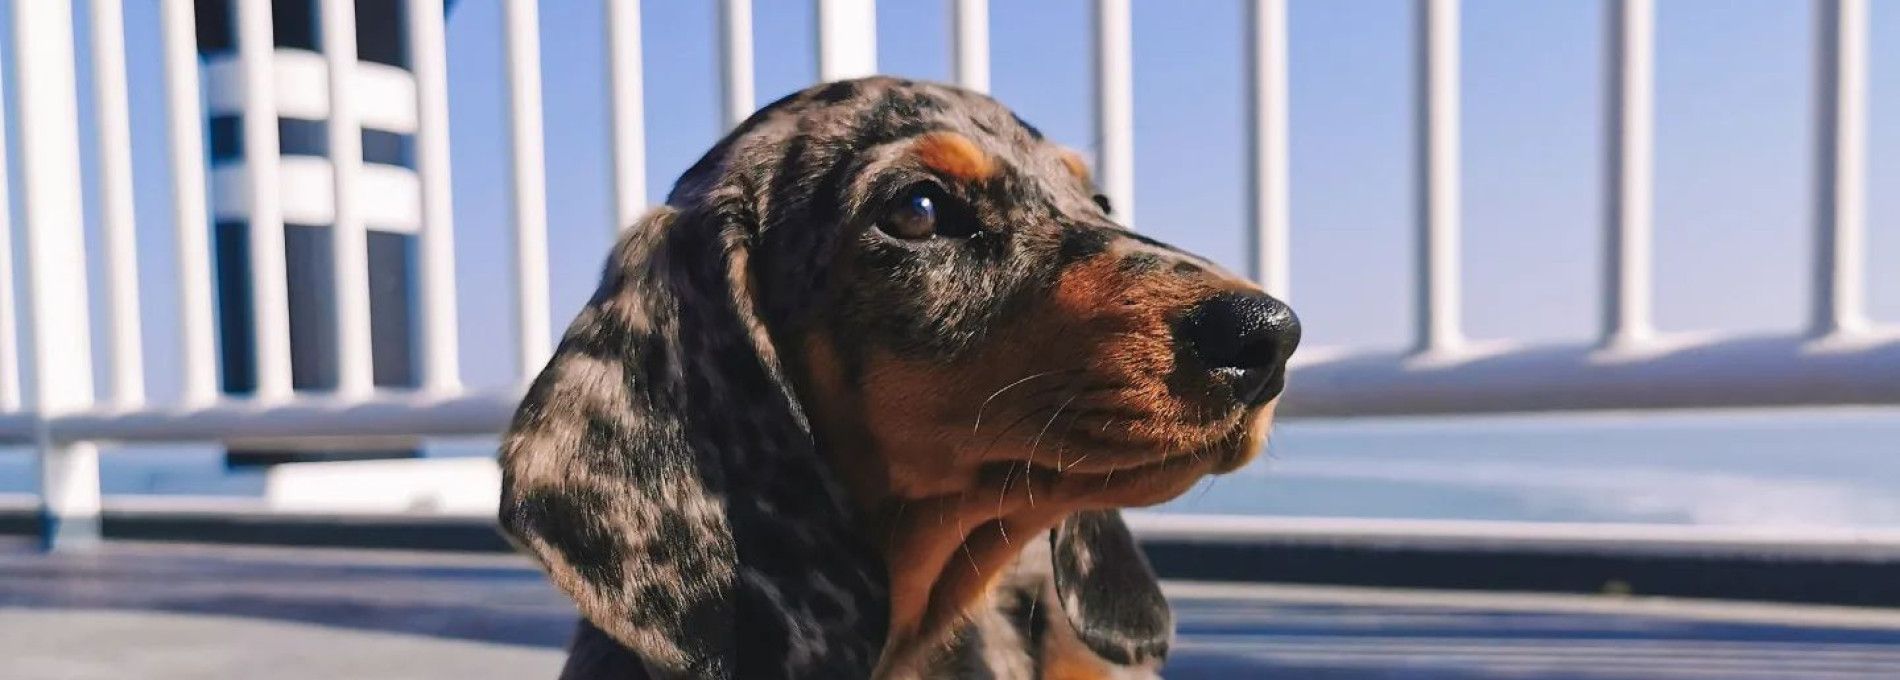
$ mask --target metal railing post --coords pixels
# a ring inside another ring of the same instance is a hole
[[[8,413],[21,411],[23,407],[18,318],[14,281],[14,253],[10,179],[7,164],[7,131],[5,106],[0,106],[0,412]],[[0,77],[1,85],[11,77]]]
[[[952,0],[954,5],[954,72],[955,82],[962,87],[981,92],[988,92],[990,88],[990,47],[989,0]]]
[[[275,84],[276,67],[272,2],[236,2],[235,11],[238,56],[243,92],[242,114],[245,186],[249,196],[247,216],[255,371],[255,398],[267,401],[289,399],[293,389],[284,220],[281,205],[280,145]]]
[[[1248,5],[1250,30],[1249,34],[1247,147],[1249,192],[1245,225],[1249,238],[1249,275],[1270,294],[1280,299],[1288,299],[1290,287],[1290,214],[1289,209],[1286,0],[1252,0]]]
[[[510,130],[510,152],[514,245],[514,274],[516,291],[518,374],[525,383],[538,373],[551,351],[547,260],[544,149],[538,22],[536,0],[506,0],[505,36]]]
[[[1817,1],[1815,166],[1813,296],[1809,334],[1817,338],[1864,331],[1868,323],[1864,307],[1865,179],[1868,4],[1866,0],[1821,0]]]
[[[610,94],[610,124],[612,140],[612,183],[615,221],[609,228],[614,235],[633,225],[646,209],[646,169],[643,62],[641,48],[642,30],[639,0],[607,0],[605,14],[608,50],[608,87]]]
[[[1416,158],[1417,286],[1415,351],[1424,354],[1454,350],[1463,343],[1460,327],[1460,228],[1459,15],[1459,0],[1419,0],[1417,4],[1416,125],[1417,151]]]
[[[331,225],[335,281],[338,364],[337,394],[346,398],[360,398],[374,390],[367,230],[361,212],[359,182],[362,163],[361,128],[356,102],[356,70],[358,54],[354,0],[323,0],[321,7],[322,47],[326,59],[329,95],[328,137],[334,187],[334,216]]]
[[[874,0],[817,0],[818,61],[820,81],[830,81],[868,76],[876,73],[876,25]]]
[[[1605,141],[1604,212],[1605,247],[1601,344],[1605,348],[1639,344],[1653,335],[1650,316],[1651,268],[1653,117],[1653,8],[1651,0],[1614,0],[1608,4],[1605,76],[1605,112],[1609,133]]]
[[[132,140],[130,133],[121,0],[92,0],[90,35],[94,89],[94,107],[97,119],[99,192],[109,327],[109,353],[112,369],[112,399],[119,408],[135,408],[143,403],[145,396],[142,354],[142,326],[140,318],[137,246],[133,215]]]
[[[423,320],[420,324],[423,391],[433,394],[450,394],[460,391],[458,331],[455,292],[451,169],[443,4],[440,0],[407,0],[409,58],[416,81],[417,116],[416,153],[422,217],[419,236],[420,302]]]
[[[212,270],[209,241],[210,224],[207,211],[204,133],[196,45],[195,10],[193,0],[163,0],[161,5],[167,120],[177,264],[182,401],[187,407],[211,403],[218,398],[217,365],[212,294]]]
[[[718,27],[721,82],[721,131],[732,130],[755,110],[755,96],[752,15],[751,0],[718,0]]]
[[[34,408],[43,422],[38,431],[43,538],[52,549],[82,548],[96,543],[100,536],[100,499],[97,450],[90,442],[54,441],[43,420],[90,407],[94,401],[79,153],[72,11],[68,0],[40,0],[12,3],[13,45],[20,151],[21,213],[23,217],[30,346],[34,372]]]
[[[1121,223],[1131,225],[1136,223],[1133,133],[1132,20],[1129,0],[1096,0],[1093,6],[1095,106],[1097,184],[1109,200]]]

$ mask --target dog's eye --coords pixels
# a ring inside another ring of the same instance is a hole
[[[1094,202],[1104,214],[1112,215],[1113,211],[1110,199],[1105,195],[1101,194],[1097,194],[1092,197]]]
[[[931,185],[920,185],[907,191],[891,202],[877,222],[877,227],[889,235],[903,239],[926,239],[940,236],[947,237],[961,237],[970,235],[972,231],[963,219],[952,211],[949,199],[938,189]]]
[[[899,238],[913,239],[926,238],[935,235],[937,219],[937,203],[934,197],[924,192],[912,192],[894,202],[878,224],[884,231]]]

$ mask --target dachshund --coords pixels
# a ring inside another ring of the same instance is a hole
[[[772,103],[738,126],[681,177],[666,200],[618,239],[596,290],[524,397],[501,443],[500,527],[576,603],[583,618],[563,678],[1152,677],[1172,640],[1172,614],[1117,509],[1166,502],[1207,476],[1240,468],[1263,446],[1300,327],[1289,307],[1214,264],[1118,226],[1082,160],[988,97],[949,86],[880,77],[817,85]]]

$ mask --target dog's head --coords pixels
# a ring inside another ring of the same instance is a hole
[[[1118,227],[1082,163],[988,97],[948,87],[878,78],[821,85],[778,101],[740,126],[684,175],[667,201],[621,239],[599,287],[528,394],[504,442],[503,526],[538,556],[594,623],[663,673],[759,673],[860,675],[888,651],[929,640],[957,617],[1016,553],[1008,536],[1032,537],[1078,511],[1151,504],[1175,497],[1203,476],[1243,465],[1262,445],[1299,327],[1287,307],[1206,261]]]

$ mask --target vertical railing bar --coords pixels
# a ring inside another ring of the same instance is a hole
[[[362,162],[361,133],[355,93],[357,54],[355,0],[323,0],[321,9],[322,47],[327,65],[329,97],[328,137],[334,187],[333,218],[331,227],[337,322],[338,371],[337,394],[344,397],[360,397],[373,392],[372,334],[371,330],[367,232],[361,215],[359,179]]]
[[[608,0],[606,7],[611,128],[613,151],[614,222],[611,227],[614,233],[632,226],[646,209],[646,170],[643,63],[640,7],[638,0]]]
[[[270,2],[250,1],[235,3],[239,61],[242,74],[244,167],[248,194],[249,258],[255,346],[256,398],[263,400],[286,399],[292,394],[287,281],[284,228],[280,202],[279,145],[275,96],[275,52]]]
[[[990,88],[990,45],[989,0],[954,0],[954,76],[957,84],[965,88],[981,92],[988,92]]]
[[[6,110],[0,105],[0,412],[16,412],[22,410],[19,331],[14,284],[11,190],[7,159]],[[5,77],[0,77],[0,87],[4,84]]]
[[[1810,333],[1816,337],[1851,335],[1867,328],[1864,304],[1865,175],[1868,5],[1865,0],[1820,0],[1817,4],[1817,49],[1815,149],[1813,296]]]
[[[460,392],[458,328],[455,291],[446,58],[444,26],[444,4],[439,0],[407,0],[409,59],[415,79],[417,121],[416,148],[422,219],[418,238],[422,318],[420,323],[422,382],[423,390],[436,395]]]
[[[551,350],[549,318],[541,84],[536,0],[506,0],[505,48],[507,57],[510,136],[510,161],[513,203],[516,303],[518,330],[518,367],[520,376],[532,377],[546,360]]]
[[[732,130],[755,110],[755,98],[752,16],[751,0],[719,0],[718,7],[721,79],[721,114],[722,130]]]
[[[1417,126],[1416,217],[1418,225],[1417,352],[1429,353],[1455,350],[1462,342],[1460,326],[1459,257],[1460,206],[1459,113],[1459,0],[1418,0]]]
[[[161,1],[167,121],[177,265],[182,401],[188,407],[214,402],[218,395],[209,237],[210,224],[207,211],[204,137],[193,0],[165,0]]]
[[[1132,51],[1131,9],[1129,0],[1096,0],[1093,6],[1095,104],[1094,109],[1097,140],[1097,182],[1121,222],[1135,224],[1134,179]]]
[[[91,407],[94,400],[80,169],[72,14],[71,2],[11,2],[19,149],[28,321],[34,369],[34,408],[42,420],[38,432],[43,536],[48,547],[56,549],[82,548],[98,543],[100,500],[97,449],[89,442],[53,441],[44,420]]]
[[[1642,343],[1653,335],[1651,312],[1651,272],[1653,121],[1653,0],[1613,0],[1608,3],[1605,104],[1608,133],[1605,140],[1604,216],[1605,222],[1604,303],[1600,343],[1605,347],[1626,347]]]
[[[1248,118],[1247,125],[1248,176],[1247,225],[1249,238],[1250,274],[1269,294],[1286,301],[1290,293],[1290,218],[1288,161],[1287,44],[1285,0],[1252,0],[1249,4]]]
[[[144,381],[136,235],[134,222],[130,134],[121,0],[91,0],[90,36],[98,146],[99,199],[110,345],[112,396],[116,405],[125,409],[144,403]]]
[[[817,57],[820,81],[833,81],[868,76],[876,73],[876,25],[874,0],[817,0]]]

